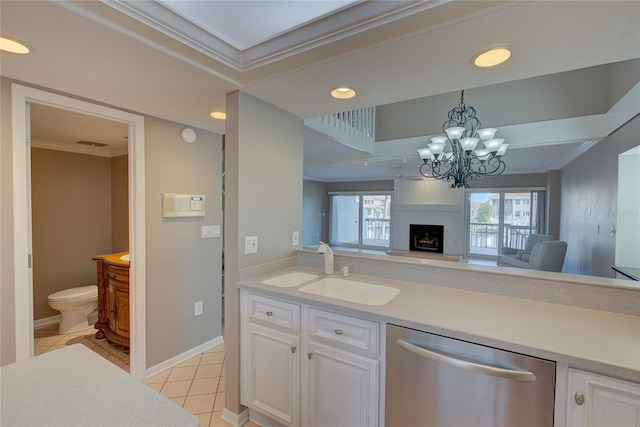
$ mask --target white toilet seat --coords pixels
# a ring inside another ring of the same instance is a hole
[[[98,293],[98,289],[96,285],[87,285],[89,286],[77,287],[60,291],[52,294],[48,296],[48,301],[52,302],[71,301],[89,298],[97,297]]]

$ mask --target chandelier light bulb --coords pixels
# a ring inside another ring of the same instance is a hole
[[[477,144],[480,140],[479,138],[464,138],[459,140],[460,144],[462,148],[465,152],[469,152],[474,150]]]
[[[433,160],[434,158],[433,154],[432,153],[429,148],[421,148],[417,150],[421,159],[425,160],[426,159]]]
[[[491,139],[487,141],[484,141],[484,143],[486,150],[490,152],[496,154],[499,149],[503,143],[505,139],[501,139],[497,138],[499,139]]]
[[[498,129],[496,128],[483,128],[485,129],[480,129],[476,132],[482,141],[485,141],[493,138]]]
[[[499,149],[496,154],[496,156],[501,156],[505,154],[509,145],[510,144],[503,143]]]
[[[450,127],[445,130],[445,131],[450,140],[458,139],[462,136],[466,129],[463,127]]]

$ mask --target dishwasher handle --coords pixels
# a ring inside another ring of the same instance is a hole
[[[536,376],[531,372],[508,369],[479,362],[460,358],[446,353],[423,347],[410,343],[402,339],[397,339],[397,345],[417,355],[438,363],[453,367],[459,369],[478,374],[512,380],[526,382],[535,382]]]

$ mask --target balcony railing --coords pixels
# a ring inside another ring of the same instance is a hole
[[[363,238],[363,244],[369,246],[378,246],[389,247],[390,233],[390,219],[370,218],[365,218],[365,228]]]
[[[499,225],[490,223],[470,223],[470,252],[474,254],[492,255],[497,256],[499,247]],[[504,238],[502,247],[508,247],[523,250],[528,237],[531,233],[531,227],[527,226],[504,224]]]
[[[371,107],[306,119],[304,122],[306,126],[331,137],[338,142],[357,150],[370,153],[373,151],[373,144],[375,140],[375,107]]]

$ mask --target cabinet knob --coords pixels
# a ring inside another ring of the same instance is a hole
[[[294,354],[296,352],[297,348],[296,346],[291,346],[291,353]]]
[[[344,331],[343,333],[343,330],[339,329],[335,329],[334,332],[337,335],[343,335]]]
[[[307,356],[309,360],[311,360],[313,356],[313,353],[312,352],[308,352]]]
[[[273,314],[273,312],[271,311],[267,311],[266,314],[268,316],[272,316]]]
[[[583,393],[581,392],[577,392],[574,397],[576,404],[580,406],[583,405],[585,401],[585,397]]]

